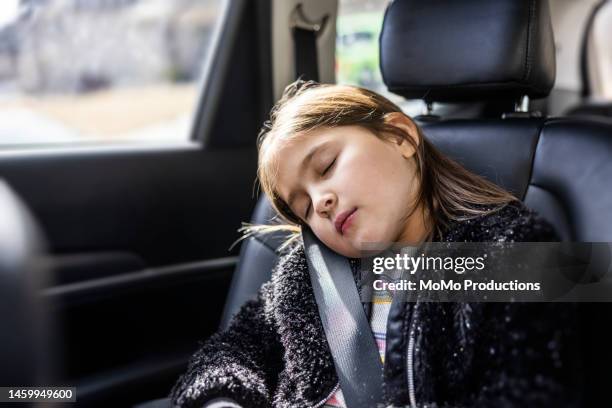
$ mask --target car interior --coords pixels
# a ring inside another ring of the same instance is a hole
[[[224,4],[203,78],[189,142],[175,145],[58,147],[0,150],[0,303],[6,316],[0,327],[3,384],[55,384],[77,387],[77,407],[125,407],[165,397],[201,341],[229,324],[232,317],[268,278],[279,255],[283,235],[251,236],[229,250],[243,221],[268,225],[276,216],[266,197],[255,193],[257,157],[256,134],[284,87],[301,74],[323,82],[334,82],[334,56],[338,0],[227,0]],[[565,9],[571,11],[577,2],[551,0],[447,1],[393,0],[386,6],[379,39],[380,69],[387,91],[407,100],[424,100],[425,110],[414,118],[437,148],[472,171],[509,190],[554,225],[564,241],[612,242],[612,103],[592,99],[597,90],[589,86],[589,64],[596,58],[589,54],[596,17],[608,3],[583,1],[581,24],[571,35],[580,37],[575,64],[579,66],[580,86],[570,92],[553,88],[560,65],[557,54]],[[612,324],[610,303],[583,303],[580,330],[587,333],[585,378],[588,406],[602,406],[611,384],[606,368],[612,366],[611,338],[606,327]]]

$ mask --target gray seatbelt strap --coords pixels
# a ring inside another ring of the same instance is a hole
[[[312,80],[319,82],[318,58],[317,55],[316,32],[295,27],[293,30],[293,36],[295,47],[295,77],[307,80]]]
[[[303,227],[302,234],[310,276],[319,312],[338,376],[343,395],[348,408],[371,408],[382,402],[382,377],[383,367],[371,329],[365,314],[348,259],[334,252],[320,242],[309,228]]]

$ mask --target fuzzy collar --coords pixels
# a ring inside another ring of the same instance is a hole
[[[274,406],[313,406],[327,399],[335,389],[338,379],[332,357],[319,314],[311,282],[303,245],[300,240],[286,255],[281,258],[272,275],[271,282],[272,300],[266,312],[272,314],[277,325],[281,343],[284,347],[285,370],[281,373],[274,399]],[[472,241],[478,234],[474,234],[475,230],[491,226],[486,220],[491,215],[465,222],[454,221],[448,224],[440,241]],[[498,219],[515,216],[521,205],[510,204],[494,216]],[[359,269],[359,258],[348,258],[354,273]]]

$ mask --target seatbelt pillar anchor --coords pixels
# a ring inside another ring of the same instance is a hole
[[[304,13],[303,6],[300,2],[293,10],[290,17],[290,29],[298,28],[309,31],[315,32],[317,36],[324,30],[326,26],[329,19],[329,15],[327,14],[322,17],[319,21],[313,21],[306,17]]]

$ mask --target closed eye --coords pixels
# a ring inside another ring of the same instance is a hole
[[[324,175],[332,168],[336,161],[336,158],[333,159],[333,160],[327,168],[323,171],[322,175]]]

